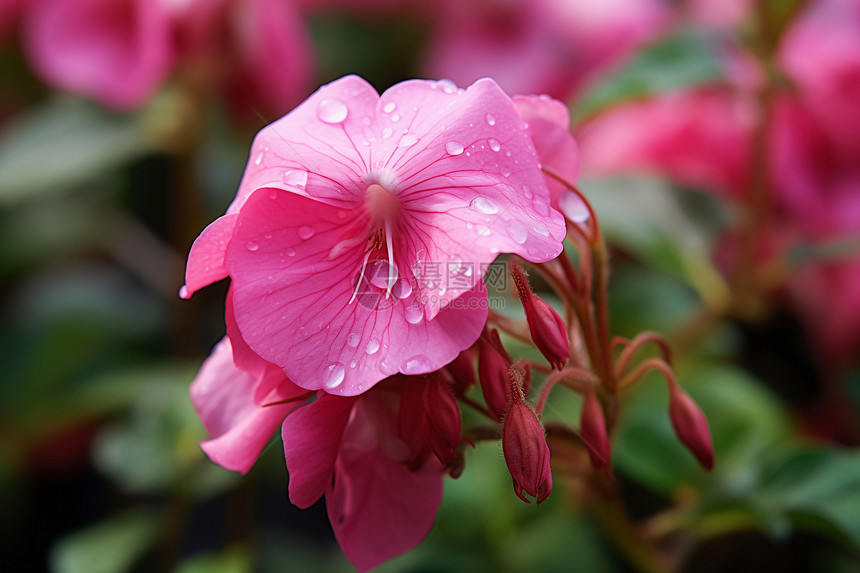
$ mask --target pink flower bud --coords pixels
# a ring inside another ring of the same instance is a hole
[[[711,437],[707,421],[703,412],[690,396],[681,390],[678,386],[673,384],[670,389],[670,399],[669,412],[671,421],[675,431],[680,440],[690,451],[704,468],[708,470],[714,469],[714,455]]]
[[[536,346],[548,361],[553,368],[561,370],[571,354],[567,334],[567,328],[562,318],[542,299],[531,291],[526,276],[514,262],[511,266],[511,274],[514,280],[519,296],[524,307],[527,321],[532,339]]]
[[[521,393],[516,391],[504,421],[502,441],[504,457],[513,480],[513,485],[516,495],[527,503],[531,502],[523,495],[523,491],[536,498],[538,505],[550,495],[552,488],[552,479],[550,463],[550,453],[546,440],[544,430],[531,407],[526,404]]]
[[[501,420],[507,410],[510,395],[508,373],[511,363],[510,358],[502,346],[498,333],[495,329],[488,329],[479,339],[478,347],[479,351],[478,369],[482,393],[488,409],[492,415]]]
[[[453,392],[448,384],[440,376],[431,374],[427,378],[423,396],[427,439],[431,449],[442,464],[447,465],[456,461],[458,457],[456,450],[461,441],[461,425],[460,410]]]
[[[470,349],[462,352],[450,363],[445,367],[453,380],[453,389],[456,395],[461,396],[467,392],[476,382],[474,362],[474,356]]]
[[[594,392],[590,391],[585,394],[580,419],[580,431],[581,437],[588,450],[592,464],[595,469],[606,469],[610,467],[610,442],[607,434],[603,410]]]

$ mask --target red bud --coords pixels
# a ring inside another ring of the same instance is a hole
[[[671,421],[675,431],[680,440],[696,458],[703,467],[709,470],[713,469],[714,463],[714,455],[711,437],[706,417],[697,404],[684,392],[677,385],[672,384],[670,388],[670,397],[669,412]]]
[[[531,291],[526,277],[517,264],[513,263],[511,267],[511,271],[519,296],[524,307],[527,321],[532,339],[536,346],[548,361],[553,368],[561,370],[571,354],[567,333],[567,328],[562,318],[542,299]]]
[[[430,450],[427,444],[424,399],[425,384],[421,378],[402,376],[402,387],[400,408],[398,422],[398,436],[408,445],[410,454],[409,467],[416,470],[421,467],[430,455]]]
[[[492,415],[501,420],[507,410],[510,397],[508,373],[511,364],[511,360],[502,346],[498,333],[495,329],[488,329],[481,337],[478,344],[479,352],[478,369],[482,393],[488,409]]]
[[[594,392],[590,391],[585,394],[580,419],[580,431],[581,437],[588,450],[592,464],[595,469],[604,469],[609,468],[611,455],[609,438],[607,434],[603,410]]]
[[[446,368],[454,381],[453,388],[455,395],[462,396],[476,383],[476,379],[474,361],[474,356],[470,350],[462,351]]]
[[[516,495],[527,503],[531,502],[523,495],[523,491],[536,498],[538,505],[550,495],[552,488],[552,479],[550,463],[550,452],[546,442],[544,430],[532,409],[525,402],[520,392],[516,392],[504,420],[502,441],[504,457],[513,480],[513,485]]]
[[[456,450],[461,441],[461,425],[460,410],[455,397],[449,385],[441,377],[429,375],[423,396],[427,439],[432,450],[443,465],[447,465],[457,460],[458,456]]]

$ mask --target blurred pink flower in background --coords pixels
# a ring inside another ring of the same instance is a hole
[[[432,77],[448,77],[461,84],[470,83],[481,77],[491,76],[509,93],[544,93],[565,100],[605,69],[660,33],[670,17],[668,6],[660,0],[615,0],[600,2],[585,0],[480,0],[471,2],[443,1],[425,56],[425,73]]]
[[[16,25],[25,0],[0,0],[0,41],[2,41],[6,35],[10,33]]]
[[[299,387],[355,396],[394,373],[423,374],[443,367],[478,338],[487,316],[483,273],[499,252],[512,252],[539,263],[558,255],[565,232],[563,217],[552,208],[533,144],[511,100],[490,80],[483,80],[462,91],[449,82],[412,81],[398,84],[380,96],[366,81],[351,75],[323,87],[291,113],[263,130],[255,140],[243,181],[227,213],[208,227],[195,242],[189,256],[184,297],[212,282],[231,276],[228,318],[234,315],[237,335],[261,358],[279,365]],[[458,281],[429,279],[426,264],[437,265],[444,274],[466,272]]]
[[[84,95],[115,109],[130,109],[146,103],[176,69],[181,68],[203,82],[202,90],[219,89],[226,91],[235,108],[247,114],[248,107],[262,105],[267,113],[282,113],[291,107],[306,93],[313,69],[313,55],[304,25],[290,2],[278,0],[35,0],[25,14],[24,45],[34,68],[45,82],[57,88]]]

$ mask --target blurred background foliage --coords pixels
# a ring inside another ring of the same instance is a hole
[[[290,506],[286,493],[287,476],[277,435],[247,477],[236,476],[210,463],[197,444],[207,437],[188,400],[187,387],[210,348],[223,334],[223,284],[183,302],[177,298],[186,252],[202,226],[222,213],[236,191],[253,134],[275,116],[251,104],[239,114],[205,83],[198,85],[188,64],[131,109],[118,109],[89,94],[71,93],[34,70],[27,40],[30,23],[21,2],[0,28],[0,490],[3,508],[0,560],[4,570],[97,573],[164,570],[195,573],[351,570],[335,543],[320,503],[305,512]],[[784,280],[756,293],[755,312],[718,311],[735,287],[718,260],[726,234],[742,227],[737,201],[664,173],[592,175],[585,156],[581,186],[593,202],[612,248],[612,333],[628,337],[649,329],[666,334],[676,344],[679,379],[708,415],[716,449],[717,469],[706,474],[675,439],[666,414],[668,395],[659,380],[648,378],[627,396],[613,450],[613,464],[627,510],[644,533],[675,558],[674,566],[683,571],[855,571],[860,569],[860,433],[860,374],[856,342],[837,362],[821,351],[804,318],[785,293]],[[551,498],[538,509],[515,498],[498,443],[480,444],[467,454],[467,469],[459,480],[446,480],[444,502],[430,537],[415,550],[380,567],[379,571],[632,571],[638,565],[616,549],[618,531],[586,512],[581,481],[558,482]],[[575,134],[585,133],[592,120],[621,106],[673,92],[726,83],[723,48],[734,41],[765,58],[804,5],[803,1],[743,3],[736,19],[713,26],[693,8],[708,2],[659,2],[660,22],[622,51],[581,66],[569,63],[572,82],[552,94],[570,103]],[[311,79],[295,88],[299,99],[284,103],[284,113],[321,83],[356,72],[379,88],[444,67],[426,54],[444,26],[425,2],[303,2],[301,15],[315,60]],[[464,35],[500,18],[510,28],[513,7],[482,0],[474,8],[485,20],[469,23],[461,10],[450,25]],[[833,253],[826,242],[800,242],[791,253],[807,262],[857,260],[856,242]],[[577,420],[578,400],[558,398],[545,419],[550,423]],[[612,21],[637,2],[611,2],[606,22]],[[510,354],[524,356],[535,351],[506,339]],[[521,313],[512,298],[507,310]]]

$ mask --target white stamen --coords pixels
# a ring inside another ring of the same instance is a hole
[[[396,275],[397,272],[394,260],[392,234],[390,226],[390,222],[386,219],[385,228],[387,249],[389,269],[388,287],[386,292],[385,299],[389,299],[393,287],[397,278]]]
[[[348,304],[352,304],[356,298],[364,276],[366,267],[371,251],[368,251],[365,255],[362,264],[360,275],[356,285],[355,290]]]

